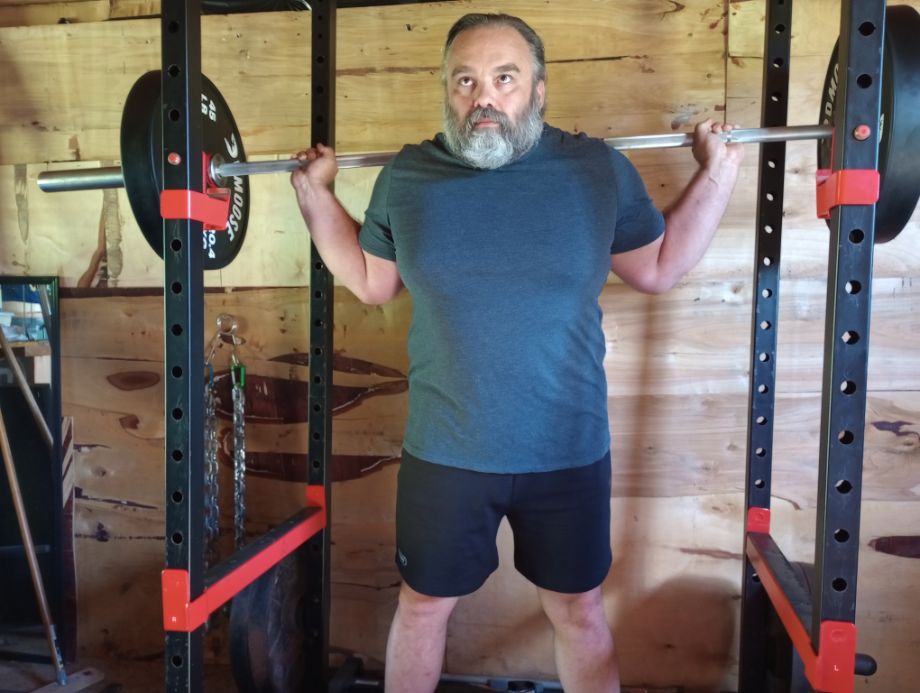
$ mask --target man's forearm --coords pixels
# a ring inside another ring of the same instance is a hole
[[[312,240],[328,269],[339,281],[361,299],[366,292],[367,284],[367,270],[364,255],[358,240],[359,223],[351,217],[329,189],[324,188],[309,192],[301,201],[301,211],[311,235]]]
[[[665,284],[672,285],[697,264],[709,246],[728,204],[738,173],[738,165],[721,161],[717,167],[699,169],[675,204],[666,213],[666,231],[659,254],[658,270]]]

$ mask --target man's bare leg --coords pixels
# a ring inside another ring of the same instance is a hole
[[[601,591],[599,587],[585,593],[567,594],[538,589],[543,608],[554,628],[555,642],[555,656],[558,674],[564,690],[582,693],[620,693],[619,676],[612,636],[604,611]]]
[[[386,655],[385,690],[397,693],[431,693],[435,690],[441,675],[446,644],[447,624],[451,613],[459,598],[454,597],[432,597],[421,594],[402,583],[397,610],[390,628]]]

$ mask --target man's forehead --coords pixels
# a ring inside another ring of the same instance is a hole
[[[520,70],[521,55],[529,55],[530,49],[525,39],[514,27],[500,26],[481,26],[468,29],[458,34],[448,50],[447,60],[449,64],[471,64],[493,61],[498,65],[514,63]]]

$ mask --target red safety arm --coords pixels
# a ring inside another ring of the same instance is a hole
[[[190,632],[203,625],[212,613],[325,527],[327,523],[324,486],[307,486],[306,493],[308,507],[315,507],[321,510],[296,525],[268,546],[209,587],[197,599],[192,600],[188,570],[179,569],[165,569],[162,573],[162,585],[164,630],[170,631]]]
[[[856,625],[848,622],[824,621],[820,626],[818,654],[812,649],[810,637],[767,562],[749,539],[746,544],[746,553],[767,593],[773,606],[793,644],[804,664],[806,677],[815,690],[830,693],[852,693],[855,683]]]

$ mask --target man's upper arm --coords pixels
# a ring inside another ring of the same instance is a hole
[[[655,293],[659,252],[664,238],[664,234],[660,234],[652,241],[635,249],[611,255],[611,270],[628,285],[637,290],[649,293]]]
[[[620,152],[611,149],[609,155],[614,166],[614,174],[617,210],[616,228],[611,249],[611,270],[632,287],[642,291],[653,291],[658,259],[666,223],[661,212],[652,201],[638,172],[631,162]]]
[[[366,273],[366,281],[363,302],[373,304],[382,304],[396,296],[403,286],[396,262],[396,250],[392,232],[388,201],[393,161],[381,170],[375,183],[365,217],[359,232],[359,244],[363,253]]]
[[[380,257],[362,249],[365,260],[367,283],[367,294],[364,298],[366,303],[375,304],[382,304],[394,298],[404,287],[395,261]]]

